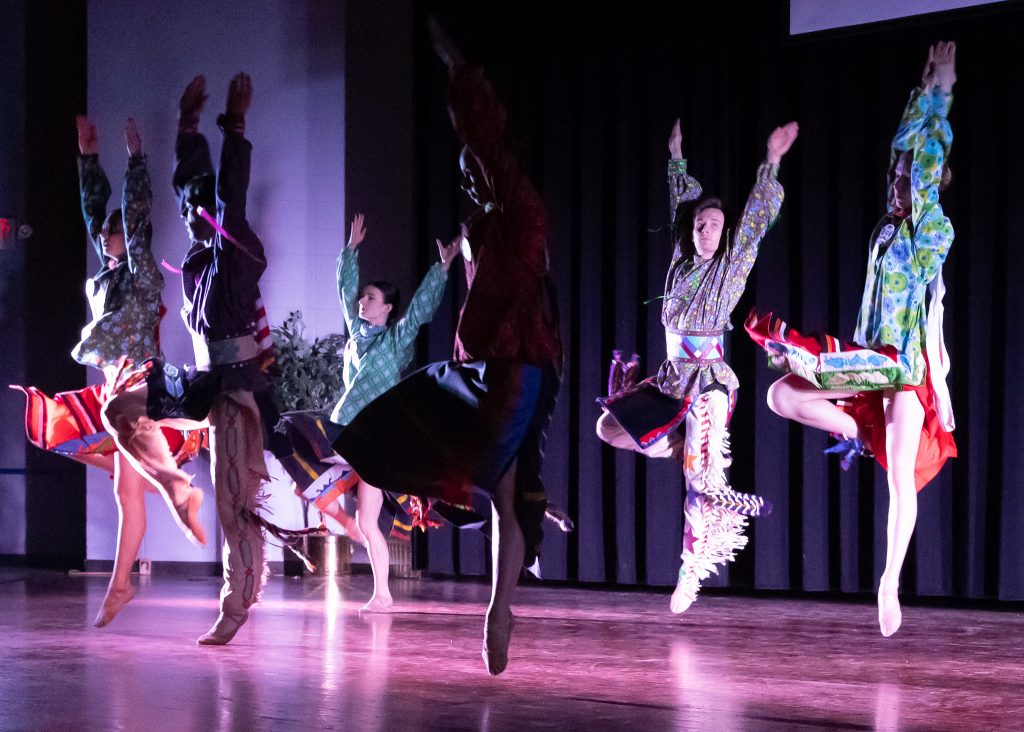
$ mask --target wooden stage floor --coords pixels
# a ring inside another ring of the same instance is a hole
[[[137,597],[105,630],[91,628],[107,578],[7,569],[0,571],[0,730],[420,730],[571,730],[980,729],[1021,729],[1024,724],[1024,614],[1011,612],[905,607],[903,628],[890,640],[878,634],[873,605],[707,595],[680,618],[668,613],[668,593],[616,592],[531,586],[520,591],[510,665],[504,676],[489,678],[480,659],[482,615],[489,588],[482,583],[429,580],[393,582],[397,603],[394,614],[360,616],[356,609],[368,598],[371,581],[365,574],[333,580],[272,578],[262,603],[229,647],[197,647],[193,641],[215,620],[219,580],[156,576],[141,583]]]

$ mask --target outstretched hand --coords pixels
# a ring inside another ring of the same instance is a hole
[[[428,26],[431,37],[434,50],[445,65],[451,70],[463,64],[464,59],[461,53],[455,44],[443,29],[436,17],[430,16],[428,19]]]
[[[767,155],[767,161],[772,164],[779,164],[783,156],[788,152],[798,135],[799,131],[799,127],[797,121],[793,121],[783,126],[775,128],[769,137],[767,145],[768,150]]]
[[[443,270],[447,272],[461,249],[461,243],[463,238],[462,233],[450,242],[446,247],[439,238],[436,242],[441,260]]]
[[[955,42],[946,42],[940,41],[930,46],[922,76],[921,89],[926,93],[931,92],[936,86],[946,92],[950,92],[956,80],[955,65]]]
[[[930,51],[933,67],[933,82],[938,88],[947,93],[951,92],[957,78],[955,69],[956,55],[956,47],[955,42],[937,42]]]
[[[76,116],[76,122],[79,150],[81,155],[89,155],[98,154],[98,137],[96,127],[89,118],[83,115]]]
[[[141,136],[138,130],[135,122],[133,118],[128,118],[125,129],[125,141],[127,150],[130,157],[134,158],[142,155],[142,145]]]
[[[350,249],[355,250],[364,239],[366,234],[366,230],[364,224],[364,216],[361,212],[354,215],[351,227],[348,245]]]
[[[236,114],[245,115],[251,106],[253,93],[251,78],[243,72],[239,72],[232,79],[229,85],[226,110],[230,114]]]
[[[179,102],[179,120],[194,118],[198,121],[198,119],[202,113],[207,97],[205,89],[205,77],[202,75],[197,75],[190,82],[183,93]]]
[[[682,159],[682,153],[681,148],[682,136],[681,132],[680,119],[677,118],[670,133],[668,142],[671,158],[675,160]]]

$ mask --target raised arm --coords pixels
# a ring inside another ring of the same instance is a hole
[[[728,276],[731,281],[744,283],[755,262],[761,240],[778,217],[784,198],[784,189],[777,179],[779,164],[798,136],[799,128],[795,121],[774,130],[768,139],[766,159],[758,168],[755,184],[747,200],[734,237]]]
[[[95,125],[86,117],[81,115],[76,118],[76,124],[79,148],[78,166],[82,211],[90,240],[101,262],[105,263],[105,259],[99,237],[107,213],[106,208],[111,194],[111,189],[108,179],[99,162],[98,155],[98,138]]]
[[[129,268],[135,276],[135,285],[144,291],[152,299],[159,299],[163,285],[163,278],[151,251],[152,233],[151,215],[152,199],[152,189],[145,156],[142,150],[141,136],[133,119],[129,118],[125,130],[125,140],[129,156],[122,196],[122,213]]]
[[[934,63],[934,87],[931,91],[931,113],[923,131],[920,145],[914,148],[911,175],[912,214],[916,235],[914,239],[914,258],[926,281],[931,281],[947,257],[954,237],[953,229],[939,202],[939,190],[953,137],[947,115],[952,103],[952,88],[955,81],[955,43],[938,43],[932,56]]]
[[[208,144],[204,136],[198,133],[198,125],[207,97],[205,90],[205,77],[199,74],[189,83],[179,102],[179,122],[175,148],[176,156],[176,164],[173,177],[173,185],[176,193],[180,196],[188,182],[196,178],[215,175]]]
[[[244,285],[255,287],[266,268],[266,262],[263,244],[249,226],[246,210],[246,200],[250,177],[252,145],[245,137],[245,115],[251,106],[253,90],[250,77],[242,72],[234,76],[229,85],[225,114],[218,115],[217,124],[223,135],[220,163],[216,184],[217,205],[220,223],[231,237],[226,243],[223,236],[217,235],[215,244],[219,266],[226,265],[231,267],[234,279]]]
[[[358,212],[354,217],[351,228],[349,241],[339,254],[337,265],[337,283],[339,298],[347,330],[350,336],[354,331],[356,321],[358,317],[358,290],[359,280],[358,247],[365,237],[364,215]]]
[[[947,118],[952,102],[952,88],[956,80],[955,67],[955,44],[951,42],[939,42],[932,47],[929,56],[931,64],[931,78],[928,85],[929,113],[913,148],[913,159],[911,171],[912,218],[916,227],[930,209],[938,206],[939,190],[944,168],[954,136]]]
[[[401,348],[406,348],[412,344],[420,328],[432,319],[442,299],[447,279],[447,274],[451,264],[458,254],[461,244],[461,235],[446,246],[440,240],[436,241],[441,260],[430,268],[414,294],[406,311],[394,326],[396,340]]]
[[[903,152],[912,150],[920,146],[930,115],[939,111],[934,102],[939,101],[941,106],[942,98],[950,94],[956,79],[955,70],[955,43],[940,41],[930,47],[922,75],[921,85],[912,91],[892,143],[893,157]]]
[[[507,223],[506,230],[516,232],[516,236],[506,237],[501,245],[514,250],[508,259],[509,265],[525,267],[538,275],[547,272],[546,210],[538,193],[524,172],[514,152],[508,135],[506,110],[481,68],[466,63],[458,50],[436,22],[431,18],[431,31],[436,52],[449,69],[448,112],[456,133],[480,168],[480,179],[475,184],[487,188],[499,216]]]
[[[682,204],[696,200],[701,196],[702,190],[701,184],[687,172],[687,164],[682,155],[681,144],[682,140],[680,120],[677,118],[670,134],[668,145],[670,152],[670,157],[667,174],[668,178],[670,213],[673,231],[677,233]]]

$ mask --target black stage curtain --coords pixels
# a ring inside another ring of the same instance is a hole
[[[675,582],[682,526],[680,467],[670,461],[647,460],[603,446],[593,432],[612,347],[638,351],[649,374],[665,356],[658,299],[672,248],[667,234],[666,141],[674,117],[682,117],[684,155],[706,191],[721,194],[734,220],[746,197],[772,127],[797,119],[802,131],[780,172],[787,196],[780,221],[765,240],[753,276],[735,314],[729,358],[742,383],[732,427],[732,485],[773,500],[776,512],[753,523],[750,545],[713,585],[799,591],[871,592],[884,564],[887,489],[883,471],[866,460],[846,475],[825,455],[826,435],[788,423],[768,411],[764,393],[777,376],[741,329],[748,309],[773,310],[801,329],[851,337],[863,285],[868,234],[882,212],[890,142],[908,94],[918,82],[929,43],[943,38],[957,40],[959,67],[952,121],[954,184],[942,201],[958,233],[947,266],[946,331],[960,455],[921,493],[917,532],[902,575],[905,594],[1007,600],[1024,598],[1024,467],[1014,415],[1024,414],[1024,391],[1014,386],[1013,365],[1024,363],[1024,342],[1014,336],[1024,326],[1024,185],[1020,119],[1024,102],[1023,13],[1018,5],[940,15],[806,38],[789,38],[785,3],[678,3],[669,10],[571,11],[548,4],[518,3],[500,8],[437,2],[418,5],[416,61],[416,216],[418,241],[454,233],[464,206],[458,190],[457,144],[444,111],[445,74],[431,51],[425,28],[426,12],[435,11],[470,58],[483,63],[505,100],[524,155],[550,210],[552,268],[559,286],[568,365],[548,443],[545,476],[550,496],[577,518],[577,532],[566,537],[548,529],[542,564],[546,578],[631,585],[669,585]],[[430,535],[430,569],[475,575],[487,570],[486,548],[481,537],[443,531]],[[426,358],[445,359],[465,282],[460,282],[431,327]]]

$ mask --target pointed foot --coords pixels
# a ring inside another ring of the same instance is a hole
[[[879,623],[881,634],[885,637],[890,637],[898,631],[902,623],[902,614],[897,592],[895,591],[884,591],[880,590],[878,594],[878,601]]]
[[[248,611],[243,611],[242,615],[229,615],[222,612],[215,623],[207,633],[199,637],[196,641],[198,645],[226,645],[232,640],[240,628],[248,620]]]
[[[200,510],[204,495],[201,489],[194,487],[190,487],[186,502],[174,506],[178,522],[188,539],[196,545],[206,545],[206,535],[201,523]]]
[[[359,614],[368,613],[387,613],[391,612],[394,606],[393,598],[389,596],[385,597],[375,595],[363,606],[359,610]]]
[[[492,677],[501,674],[508,666],[508,650],[512,629],[514,625],[514,617],[510,610],[503,613],[488,613],[486,620],[482,656],[488,672]]]
[[[671,597],[670,606],[671,611],[675,614],[680,614],[684,612],[696,601],[700,586],[699,580],[695,572],[686,571],[685,565],[680,571],[676,587]]]
[[[95,619],[94,624],[96,628],[102,628],[108,625],[117,615],[136,595],[130,584],[129,586],[122,588],[108,588],[101,607]]]

